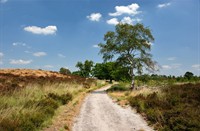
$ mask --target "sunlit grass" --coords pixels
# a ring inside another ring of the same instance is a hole
[[[0,130],[6,130],[10,131],[17,130],[25,130],[29,131],[34,130],[38,130],[45,126],[45,121],[49,121],[51,119],[55,112],[58,107],[62,105],[76,97],[82,92],[85,92],[90,89],[84,88],[84,84],[80,83],[70,82],[56,82],[52,83],[47,81],[42,84],[36,84],[38,83],[33,84],[29,84],[25,87],[23,89],[10,91],[7,93],[4,92],[0,94]],[[94,81],[90,83],[87,83],[91,86],[90,90],[101,86],[106,83]]]

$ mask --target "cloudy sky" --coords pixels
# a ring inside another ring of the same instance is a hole
[[[52,70],[58,71],[60,67],[66,67],[73,71],[76,70],[75,65],[78,61],[92,60],[96,63],[102,61],[97,44],[103,41],[104,34],[108,31],[113,31],[116,24],[120,22],[130,24],[143,23],[145,26],[150,28],[155,38],[155,42],[152,45],[152,51],[153,57],[158,63],[160,67],[160,71],[159,74],[172,75],[182,75],[187,71],[191,71],[196,75],[200,75],[200,4],[199,0],[114,0],[0,0],[0,68],[26,68]]]

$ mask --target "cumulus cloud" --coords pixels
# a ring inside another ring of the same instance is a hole
[[[100,13],[92,13],[91,15],[87,16],[88,19],[92,21],[99,21],[102,16]]]
[[[191,68],[197,69],[195,70],[200,70],[200,64],[195,64],[191,66],[193,67]]]
[[[119,22],[117,18],[113,18],[109,20],[107,20],[107,24],[114,25],[120,24],[119,23]]]
[[[63,58],[67,57],[64,55],[59,53],[58,56],[58,57]]]
[[[5,3],[9,0],[0,0],[0,3]]]
[[[10,64],[21,65],[26,65],[31,63],[33,61],[31,60],[21,60],[23,59],[16,60],[12,59],[11,61],[10,59]]]
[[[172,61],[173,61],[177,58],[175,57],[170,57],[168,58],[167,59],[167,60]]]
[[[132,4],[127,6],[116,6],[115,8],[116,12],[112,13],[109,13],[110,16],[119,16],[125,14],[132,15],[136,15],[140,13],[142,11],[138,11],[139,7],[139,5],[135,3]]]
[[[93,45],[94,48],[99,48],[99,46],[97,45]]]
[[[161,4],[158,4],[157,7],[159,8],[163,8],[167,7],[171,5],[171,3],[165,3]]]
[[[45,56],[48,55],[44,52],[36,52],[32,54],[37,57]]]
[[[129,17],[123,17],[123,18],[120,22],[117,18],[113,18],[109,20],[107,20],[107,24],[114,25],[116,25],[120,23],[125,24],[129,24],[133,25],[133,22],[139,22],[143,19],[136,18],[132,18],[128,16]]]
[[[133,19],[132,19],[129,17],[125,17],[120,21],[124,24],[126,23],[129,24],[133,24]]]
[[[34,34],[38,34],[49,35],[55,34],[57,30],[57,27],[52,25],[45,27],[44,28],[35,26],[30,26],[24,27],[24,30],[28,32],[30,32]]]

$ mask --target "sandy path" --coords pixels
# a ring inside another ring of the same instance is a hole
[[[139,114],[135,113],[130,109],[125,109],[113,102],[105,92],[106,89],[110,87],[111,86],[107,86],[105,87],[100,89],[93,92],[88,96],[86,98],[83,104],[79,115],[76,119],[73,127],[73,131],[134,131],[143,130],[148,131],[152,130],[143,119]]]

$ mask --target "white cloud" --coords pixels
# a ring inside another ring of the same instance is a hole
[[[1,51],[0,53],[0,65],[4,64],[3,63],[3,62],[2,60],[4,55]]]
[[[126,23],[127,24],[131,24],[132,26],[133,22],[133,18],[132,20],[130,17],[124,17],[121,21],[124,25]]]
[[[67,57],[65,56],[64,55],[59,53],[58,56],[58,57],[63,58]]]
[[[23,59],[16,60],[12,60],[14,59],[10,60],[10,64],[22,65],[26,65],[31,63],[33,61],[31,60],[21,60]]]
[[[99,21],[102,16],[100,13],[92,13],[91,15],[87,16],[88,19],[92,21]]]
[[[175,69],[180,68],[180,66],[183,64],[175,63],[170,65],[173,67],[171,68]]]
[[[0,53],[0,57],[1,59],[4,55],[1,51]]]
[[[197,69],[195,70],[200,70],[200,64],[195,64],[191,66],[193,67],[191,68]]]
[[[156,7],[160,8],[164,8],[171,5],[171,3],[165,3],[161,4],[157,4],[159,5]]]
[[[0,0],[0,3],[5,3],[9,0]]]
[[[11,45],[16,46],[26,46],[26,43],[19,42],[15,42]]]
[[[107,24],[114,25],[120,24],[119,23],[119,22],[117,18],[113,18],[109,20],[107,20]]]
[[[162,69],[171,69],[172,67],[168,65],[162,65]]]
[[[25,31],[30,32],[34,34],[38,34],[49,35],[55,34],[57,30],[57,27],[55,26],[51,26],[53,25],[49,26],[43,28],[35,26],[31,26],[25,27],[24,28]]]
[[[136,15],[140,13],[142,11],[138,11],[139,7],[139,5],[135,3],[132,4],[127,6],[116,6],[115,8],[116,12],[114,13],[109,13],[110,16],[119,16],[123,14],[134,15]]]
[[[32,54],[37,57],[45,56],[48,55],[44,52],[36,52]]]
[[[177,58],[175,57],[170,57],[168,58],[167,59],[167,60],[172,61],[173,61]]]
[[[172,63],[174,64],[166,65],[162,65],[162,69],[167,70],[172,69],[176,69],[180,68],[182,64],[176,63]]]
[[[135,21],[133,22],[139,22],[143,20],[139,18],[136,18],[131,20]]]
[[[94,48],[99,48],[99,46],[97,45],[93,45]]]
[[[44,68],[53,68],[55,66],[49,65],[45,65]]]
[[[147,42],[146,44],[152,46],[155,44],[151,42]]]

